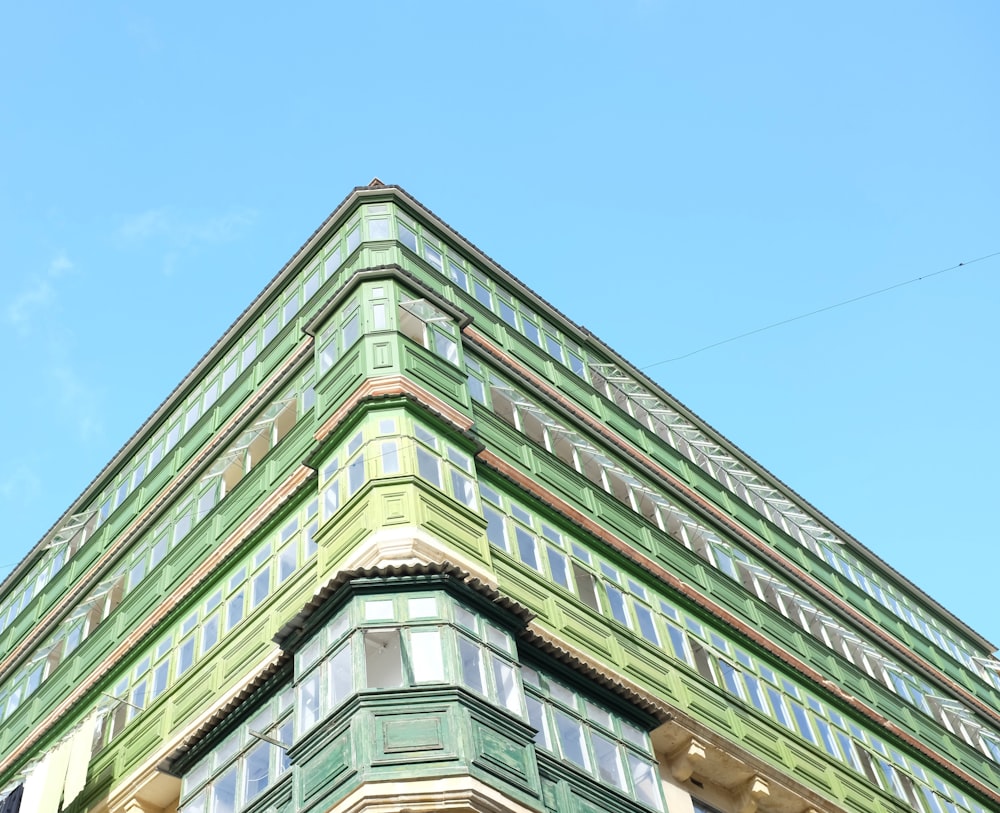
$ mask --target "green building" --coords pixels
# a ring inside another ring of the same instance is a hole
[[[403,191],[378,182],[353,190],[0,586],[0,813],[198,813],[464,811],[814,813],[980,813],[1000,810],[1000,667],[994,647],[817,511],[586,330],[576,325]]]

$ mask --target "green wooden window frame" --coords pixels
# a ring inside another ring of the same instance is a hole
[[[613,788],[633,800],[662,812],[665,806],[657,767],[648,733],[598,702],[538,669],[522,666],[529,722],[536,729],[535,746],[551,753],[590,775],[607,788]]]
[[[168,690],[177,684],[236,629],[255,615],[284,582],[313,559],[318,551],[314,538],[318,528],[319,499],[313,498],[219,576],[211,593],[170,627],[156,642],[138,654],[134,664],[114,685],[100,703],[107,711],[100,729],[97,751],[105,747],[131,722]]]
[[[180,809],[187,813],[228,813],[245,808],[288,773],[292,766],[286,752],[292,743],[293,690],[287,686],[266,702],[208,753],[185,772],[182,782]]]
[[[499,484],[479,482],[490,544],[548,579],[555,587],[563,589],[590,608],[640,637],[746,705],[748,713],[756,712],[776,721],[796,737],[816,747],[904,801],[914,805],[919,787],[930,790],[918,763],[887,747],[876,734],[843,717],[840,713],[802,688],[797,682],[760,661],[702,621],[697,620],[592,550],[591,544],[570,536],[505,494]],[[518,531],[531,533],[542,555],[526,557],[514,538]]]
[[[542,405],[509,382],[489,372],[489,400],[494,412],[512,427],[561,460],[605,492],[695,553],[710,565],[738,583],[759,601],[768,605],[911,705],[936,721],[946,731],[995,762],[997,756],[989,746],[988,739],[1000,739],[1000,733],[981,724],[967,725],[955,722],[947,711],[927,700],[933,696],[930,685],[905,671],[899,664],[828,615],[822,614],[805,598],[761,563],[723,541],[717,532],[690,514],[653,484],[644,481],[627,468],[610,458],[585,438],[555,417]],[[974,721],[974,714],[955,701],[950,701],[965,721]],[[893,679],[893,674],[904,677],[903,681]]]
[[[356,596],[295,654],[296,740],[300,739],[355,693],[441,685],[461,686],[524,720],[526,714],[514,642],[511,634],[443,592],[426,590]]]

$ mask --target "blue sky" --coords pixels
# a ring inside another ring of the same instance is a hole
[[[0,27],[0,309],[3,451],[0,461],[0,576],[17,563],[351,187],[377,177],[405,188],[515,274],[640,367],[681,356],[734,335],[1000,251],[1000,125],[998,101],[1000,7],[991,2],[747,3],[631,2],[297,4],[221,3],[9,4]],[[1000,256],[647,370],[667,390],[990,640],[1000,643],[995,606],[1000,439],[996,418]]]

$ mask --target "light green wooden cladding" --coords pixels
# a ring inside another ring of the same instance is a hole
[[[1000,806],[1000,667],[987,643],[801,501],[587,332],[577,327],[398,189],[358,189],[299,253],[12,575],[0,596],[0,796],[95,709],[102,713],[87,785],[72,810],[98,806],[206,714],[274,661],[276,674],[181,758],[184,813],[226,809],[230,781],[238,809],[319,812],[378,783],[425,777],[463,777],[530,810],[636,811],[664,805],[650,747],[666,777],[682,736],[699,735],[792,788],[817,809],[983,813]],[[273,639],[339,573],[384,561],[455,562],[534,614],[530,633],[458,581],[393,577],[353,581],[280,646]],[[564,668],[529,641],[542,637],[673,709],[677,718],[645,738],[643,712]],[[406,602],[434,596],[435,612],[422,617]],[[483,662],[480,687],[463,668]],[[673,784],[697,791],[684,775]]]

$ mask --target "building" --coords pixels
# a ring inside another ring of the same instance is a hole
[[[399,188],[375,182],[350,194],[1,585],[0,615],[0,811],[131,813],[479,811],[799,813],[1000,811],[1000,668],[991,644],[933,601],[586,331],[573,323]]]

